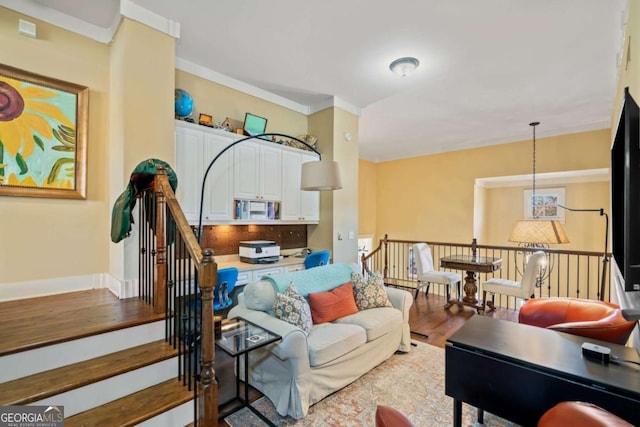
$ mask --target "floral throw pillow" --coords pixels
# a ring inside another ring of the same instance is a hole
[[[312,319],[309,305],[303,296],[299,294],[293,282],[292,282],[284,293],[277,293],[274,302],[274,311],[276,317],[302,329],[307,336],[310,332],[312,327]]]
[[[359,310],[364,310],[377,307],[392,307],[392,305],[388,298],[381,273],[377,272],[373,273],[366,279],[362,277],[359,273],[354,272],[352,275],[352,279],[355,302]]]

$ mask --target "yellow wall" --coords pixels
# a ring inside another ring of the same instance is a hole
[[[474,186],[476,178],[530,174],[532,166],[532,144],[530,140],[386,162],[377,164],[377,193],[375,201],[377,208],[376,235],[388,233],[390,238],[399,239],[469,243],[473,237],[474,217]],[[587,169],[609,168],[609,158],[610,134],[609,129],[536,139],[537,173]],[[503,221],[502,216],[484,218],[484,227],[491,228],[490,221]],[[522,200],[511,201],[516,210],[522,210]]]
[[[214,123],[220,123],[229,117],[243,123],[246,111],[268,119],[266,132],[282,133],[294,136],[302,135],[307,133],[307,116],[289,109],[210,81],[183,71],[175,70],[175,87],[186,90],[194,100],[194,111],[193,118],[197,123],[200,112],[213,116]]]
[[[361,159],[359,162],[359,176],[358,174],[359,186],[358,200],[359,206],[359,235],[375,235],[376,231],[377,208],[376,201],[376,193],[377,181],[376,164],[370,161]]]
[[[484,234],[481,242],[488,245],[513,246],[514,242],[509,242],[508,238],[513,226],[517,220],[523,219],[524,209],[524,189],[530,189],[531,185],[524,187],[487,188],[485,199],[485,223]],[[558,245],[558,249],[571,250],[579,250],[600,252],[604,251],[605,229],[605,218],[600,216],[598,212],[574,212],[564,211],[565,220],[562,225],[570,241],[569,244]],[[554,185],[553,188],[561,187],[565,188],[565,206],[577,209],[594,209],[603,208],[609,213],[609,182],[599,182],[577,183]],[[536,187],[537,190],[543,191],[544,187]]]
[[[63,200],[14,197],[0,197],[0,234],[5,243],[0,246],[0,285],[78,276],[99,276],[107,272],[119,280],[135,278],[136,244],[133,237],[115,245],[110,242],[111,209],[116,198],[124,189],[132,169],[141,161],[152,156],[174,163],[174,146],[173,87],[183,87],[195,98],[196,108],[213,115],[218,122],[229,116],[242,121],[246,110],[268,118],[268,130],[298,135],[307,133],[307,116],[180,71],[175,71],[175,40],[136,21],[123,19],[110,46],[0,7],[0,45],[12,49],[0,49],[0,62],[12,66],[90,87],[89,107],[87,200]],[[17,35],[18,17],[37,23],[38,39],[33,39]]]
[[[109,47],[102,44],[31,18],[27,19],[37,24],[38,39],[23,37],[18,34],[18,19],[24,16],[0,6],[0,62],[18,68],[90,87],[89,107],[87,185],[87,200],[46,199],[2,196],[0,200],[0,234],[3,242],[0,246],[0,284],[32,280],[90,274],[107,271],[109,260],[108,247],[109,223],[108,170]]]
[[[640,0],[630,0],[624,40],[623,56],[618,75],[618,85],[616,95],[616,101],[613,108],[611,120],[612,126],[612,134],[616,131],[621,102],[624,94],[624,88],[629,86],[631,94],[637,102],[640,102],[640,4]]]

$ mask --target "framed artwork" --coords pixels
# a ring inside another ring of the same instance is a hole
[[[200,113],[199,116],[199,124],[202,125],[210,127],[213,127],[213,119],[211,115],[203,114],[205,113]]]
[[[86,199],[86,167],[88,112],[88,99],[89,91],[87,87],[43,76],[9,66],[0,64],[0,195],[31,197]]]
[[[564,210],[557,205],[564,205],[565,193],[565,188],[543,188],[541,189],[536,189],[535,196],[533,194],[533,190],[529,189],[524,189],[524,219],[539,219],[558,220],[564,223]]]

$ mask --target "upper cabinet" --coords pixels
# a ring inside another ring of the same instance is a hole
[[[232,138],[222,135],[206,133],[199,129],[176,122],[176,171],[178,178],[178,186],[176,195],[189,222],[197,223],[199,219],[200,203],[202,192],[202,183],[205,171],[209,164],[222,150],[233,142]],[[203,213],[203,222],[217,220],[228,221],[233,219],[232,182],[230,173],[233,169],[233,153],[228,149],[215,163],[211,168],[208,175],[204,194]]]
[[[246,141],[234,147],[234,197],[238,199],[247,199],[271,201],[280,201],[282,196],[282,148],[270,143]]]
[[[282,169],[283,173],[282,182],[282,192],[281,219],[284,221],[302,221],[316,224],[319,220],[319,192],[315,191],[304,191],[300,190],[301,178],[301,167],[303,163],[310,161],[318,161],[318,156],[314,153],[283,151],[282,156]]]
[[[300,191],[300,176],[302,163],[319,159],[315,153],[283,146],[266,141],[253,140],[240,143],[224,152],[210,169],[204,194],[203,224],[256,223],[319,223],[319,192]],[[202,182],[206,168],[217,155],[242,136],[176,120],[176,171],[178,178],[178,187],[176,194],[187,219],[192,224],[197,224],[199,217]],[[265,207],[265,215],[240,215],[237,211],[239,206],[261,206],[262,201]]]

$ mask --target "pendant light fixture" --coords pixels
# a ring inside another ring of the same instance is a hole
[[[530,204],[533,211],[529,213],[533,219],[525,219],[517,221],[509,237],[509,241],[518,243],[520,247],[527,248],[532,250],[549,248],[549,244],[564,244],[570,242],[560,222],[556,220],[540,219],[537,213],[536,207],[539,202],[536,197],[536,128],[541,122],[533,122],[529,124],[533,129],[533,143],[532,199]],[[547,278],[553,267],[552,260],[547,253],[548,260],[547,265],[544,270],[540,272],[538,279],[538,284]],[[523,271],[528,257],[528,253],[523,253]]]

